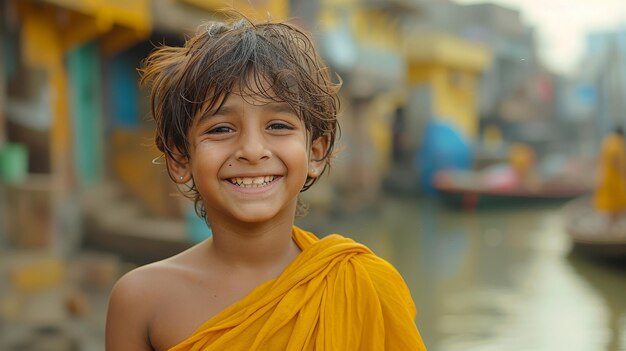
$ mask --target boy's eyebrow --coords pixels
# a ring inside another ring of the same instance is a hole
[[[227,115],[235,112],[235,106],[226,104],[222,104],[220,107],[213,111],[206,111],[199,117],[198,123],[202,123],[214,116],[219,115]],[[274,113],[284,113],[297,114],[291,105],[286,102],[269,102],[271,103],[264,104],[263,107],[267,112]]]
[[[200,115],[198,120],[197,123],[200,124],[208,120],[212,117],[218,115],[226,115],[231,113],[234,111],[234,107],[223,104],[215,110],[211,110],[205,111]]]
[[[272,102],[267,104],[265,108],[269,110],[270,112],[281,113],[296,113],[294,109],[291,105],[286,102]]]
[[[226,115],[231,113],[235,110],[234,106],[230,105],[223,104],[216,109],[216,110],[211,113],[206,113],[207,117],[213,116],[216,115]]]

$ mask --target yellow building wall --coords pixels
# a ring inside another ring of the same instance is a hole
[[[467,137],[471,139],[476,138],[478,131],[478,120],[477,95],[479,74],[488,66],[491,59],[491,54],[487,48],[481,45],[469,42],[463,39],[442,33],[431,33],[418,31],[405,38],[404,49],[408,56],[409,66],[408,72],[410,84],[423,84],[431,87],[432,99],[431,104],[434,117],[447,121],[454,125]]]
[[[430,86],[432,90],[432,112],[434,117],[449,122],[454,125],[467,137],[471,139],[477,136],[478,128],[477,99],[477,73],[470,71],[461,69],[457,69],[438,64],[410,64],[408,73],[410,84],[424,84]]]
[[[443,68],[441,74],[438,75],[435,84],[435,91],[433,105],[437,116],[452,123],[458,127],[463,134],[471,139],[477,136],[478,128],[478,118],[476,104],[476,95],[475,80],[471,72]]]
[[[387,14],[378,11],[368,10],[363,10],[355,13],[353,25],[357,40],[361,45],[369,47],[382,49],[400,53],[401,45],[395,20]]]
[[[254,20],[262,20],[267,19],[268,15],[273,20],[285,20],[289,18],[289,0],[257,0],[253,1],[247,0],[177,0],[178,2],[189,4],[208,11],[236,10],[244,14]]]
[[[488,48],[483,45],[469,42],[463,39],[446,34],[415,31],[417,32],[405,34],[403,42],[403,48],[411,62],[423,64],[426,63],[433,63],[448,67],[452,67],[477,72],[483,71],[489,63],[491,59],[491,55]]]
[[[17,4],[21,13],[25,18],[37,13],[47,13],[53,25],[52,29],[59,37],[59,41],[62,51],[67,52],[75,46],[92,40],[99,39],[105,54],[111,54],[119,51],[134,43],[147,37],[152,29],[152,24],[150,8],[150,0],[42,0],[38,2],[30,0],[20,0]],[[64,19],[59,20],[61,12]],[[40,50],[35,52],[40,54]]]
[[[104,28],[116,24],[124,25],[129,27],[149,29],[151,25],[150,6],[150,0],[41,0],[41,2],[53,5],[56,7],[70,10],[98,18],[98,25]]]
[[[393,16],[381,11],[370,9],[363,5],[360,0],[322,0],[318,17],[319,23],[323,29],[334,28],[344,23],[348,25],[354,35],[356,40],[360,46],[371,48],[378,48],[400,53],[402,46],[401,37],[398,32],[397,19]]]

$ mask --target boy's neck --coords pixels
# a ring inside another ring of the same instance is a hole
[[[263,269],[263,267],[272,267],[289,263],[299,254],[300,250],[292,238],[293,219],[268,222],[261,224],[253,224],[241,223],[233,225],[233,223],[216,223],[211,225],[213,233],[209,249],[214,259],[233,268],[245,268]]]

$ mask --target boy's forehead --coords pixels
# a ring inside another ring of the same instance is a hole
[[[225,94],[225,103],[233,95],[241,97],[247,102],[253,105],[263,105],[274,102],[285,102],[285,100],[276,94],[274,88],[267,77],[250,74],[245,81],[239,81],[234,83],[232,90]]]
[[[276,79],[272,79],[262,72],[251,69],[244,77],[236,78],[230,83],[214,85],[208,92],[202,107],[196,114],[194,119],[194,123],[198,123],[207,117],[212,115],[221,109],[230,105],[236,97],[243,99],[247,104],[259,106],[281,103],[289,104],[293,109],[293,104],[274,89],[274,84],[276,84]],[[277,83],[281,86],[283,84]]]
[[[221,109],[230,105],[240,98],[250,105],[262,106],[279,103],[288,103],[285,99],[276,94],[271,85],[268,79],[259,79],[249,78],[244,82],[235,82],[231,88],[216,94],[213,91],[213,97],[205,101],[205,105],[198,114],[200,121],[203,116],[209,116]]]

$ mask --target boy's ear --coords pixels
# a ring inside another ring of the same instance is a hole
[[[310,178],[315,178],[319,176],[323,170],[327,162],[325,157],[327,153],[329,145],[329,136],[323,135],[312,141],[310,150],[308,174]]]
[[[175,146],[172,151],[172,156],[166,154],[166,162],[168,171],[170,175],[177,184],[183,184],[187,182],[191,179],[191,173],[190,168],[189,159],[181,154]]]

